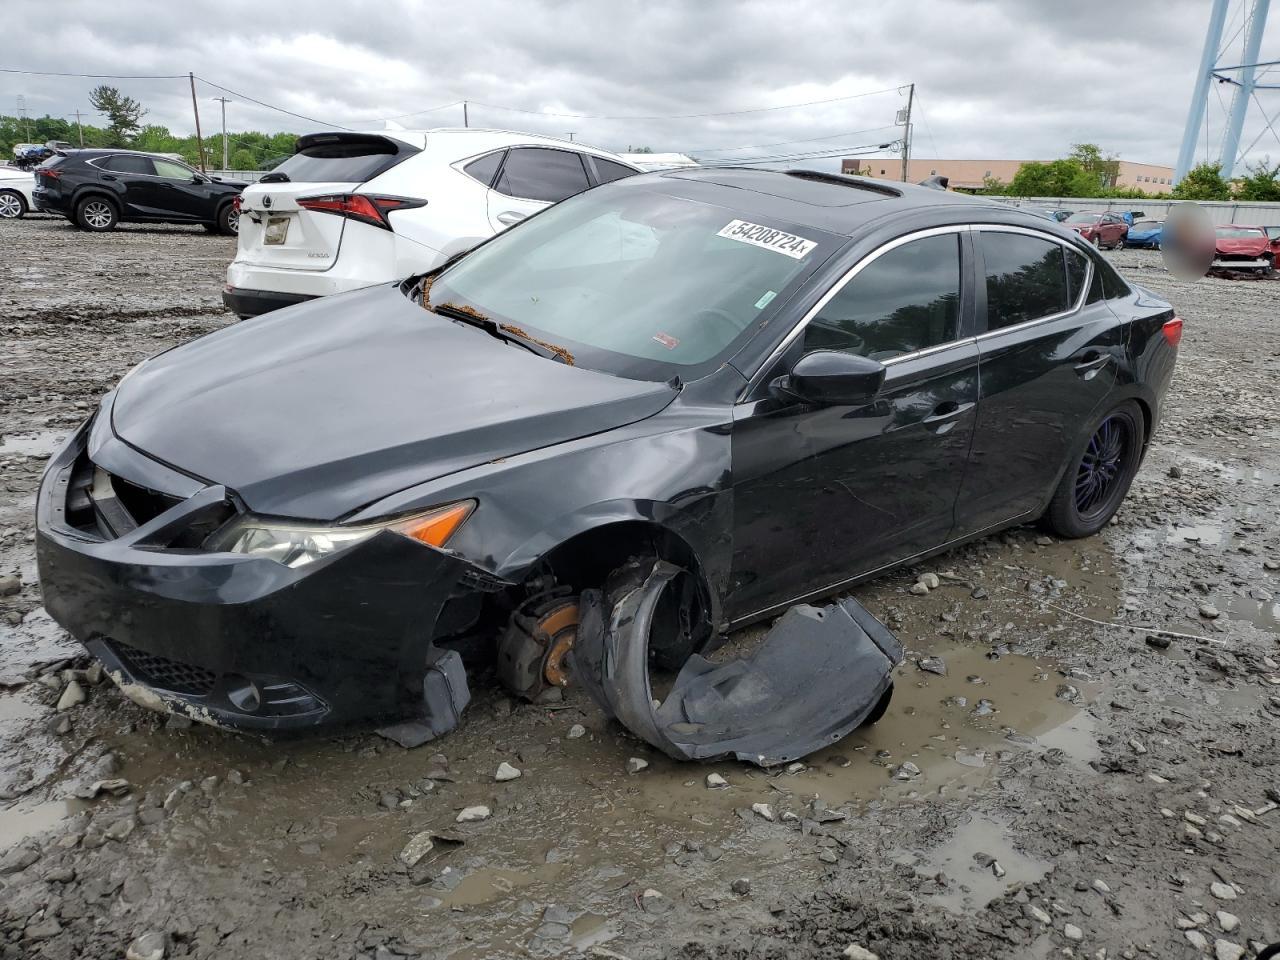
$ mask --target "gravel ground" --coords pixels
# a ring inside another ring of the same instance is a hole
[[[76,957],[337,958],[558,956],[732,958],[839,957],[853,944],[888,958],[1246,957],[1280,937],[1280,770],[1277,766],[1280,674],[1280,424],[1274,406],[1280,362],[1280,282],[1173,281],[1150,252],[1113,254],[1124,273],[1173,301],[1188,324],[1165,421],[1118,521],[1092,540],[1060,543],[1024,527],[861,586],[856,596],[891,625],[911,651],[886,719],[786,771],[674,764],[605,722],[580,692],[538,705],[514,704],[483,678],[458,732],[412,752],[369,734],[274,744],[164,718],[133,705],[100,678],[40,607],[31,520],[38,477],[52,448],[126,370],[143,357],[231,322],[217,296],[232,243],[197,230],[125,228],[106,236],[82,234],[57,219],[0,222],[0,836],[0,958]],[[920,597],[907,591],[922,573],[937,573],[941,585]],[[401,856],[424,833],[434,846],[413,866]],[[460,810],[487,806],[487,818],[458,823]],[[516,780],[494,779],[503,761],[522,771]],[[945,676],[918,666],[927,657],[942,658]]]

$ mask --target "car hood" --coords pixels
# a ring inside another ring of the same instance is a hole
[[[391,284],[296,306],[233,326],[152,358],[122,381],[112,404],[112,430],[126,443],[154,458],[204,480],[230,487],[256,513],[332,521],[397,491],[466,468],[629,424],[656,414],[670,403],[677,391],[667,384],[623,379],[553,361],[421,308]]]
[[[1218,238],[1216,242],[1216,253],[1222,254],[1260,256],[1269,249],[1270,243],[1265,237],[1256,238]]]

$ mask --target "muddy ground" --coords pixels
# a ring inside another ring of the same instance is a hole
[[[1280,283],[1172,280],[1151,252],[1113,254],[1127,274],[1172,300],[1188,322],[1165,422],[1118,521],[1094,539],[1059,543],[1025,527],[861,586],[855,595],[896,630],[911,652],[885,720],[786,771],[674,764],[606,723],[580,692],[542,705],[514,704],[483,678],[460,731],[412,752],[370,734],[272,744],[168,719],[135,706],[76,660],[77,648],[42,612],[33,553],[32,510],[39,475],[52,448],[131,365],[148,355],[231,322],[218,297],[232,242],[197,230],[127,227],[100,237],[40,218],[0,223],[0,937],[0,958],[113,958],[129,956],[218,958],[565,957],[839,957],[855,943],[883,958],[1240,957],[1280,938],[1280,765],[1276,764],[1280,715]],[[409,839],[434,833],[434,848],[412,868],[397,859]],[[920,597],[907,591],[921,573],[937,573],[941,586]],[[87,694],[86,702],[56,710],[73,677]],[[487,805],[490,818],[457,824],[460,809]],[[919,668],[922,657],[942,657],[945,677]],[[522,771],[518,780],[494,781],[503,761]],[[103,779],[120,784],[87,797]]]

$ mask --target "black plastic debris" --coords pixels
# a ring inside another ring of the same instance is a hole
[[[423,684],[424,694],[424,712],[421,718],[378,729],[377,733],[407,749],[412,749],[452,731],[459,723],[461,714],[469,703],[470,697],[465,668],[459,653],[453,649],[441,653],[425,672]]]
[[[600,707],[642,739],[676,759],[710,761],[730,756],[765,767],[786,763],[838,741],[867,720],[879,719],[891,694],[893,669],[905,656],[896,638],[855,600],[848,598],[820,607],[803,604],[790,608],[767,634],[761,647],[750,657],[716,664],[695,653],[682,666],[668,695],[659,704],[654,697],[649,670],[651,644],[660,647],[665,638],[652,635],[656,625],[669,623],[661,614],[663,596],[686,571],[659,560],[637,585],[607,600],[600,591],[585,590],[580,600],[580,621],[573,654],[574,675]]]

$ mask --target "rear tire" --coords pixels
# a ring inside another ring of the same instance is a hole
[[[1128,400],[1113,408],[1096,422],[1082,448],[1075,451],[1042,519],[1044,525],[1060,537],[1071,539],[1094,535],[1107,524],[1123,502],[1139,466],[1144,442],[1144,417],[1136,401]]]
[[[220,233],[230,236],[238,236],[239,211],[234,208],[234,204],[229,202],[223,205],[218,212],[216,229]]]
[[[21,193],[13,190],[0,190],[0,219],[19,219],[23,217],[28,209],[25,198]]]
[[[118,223],[119,217],[114,204],[104,197],[95,195],[84,198],[76,205],[75,222],[80,228],[93,232],[105,232],[114,229]]]

